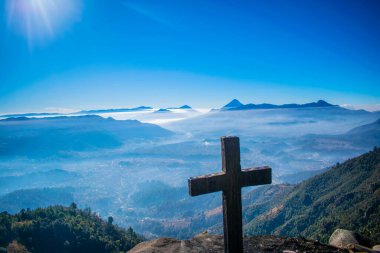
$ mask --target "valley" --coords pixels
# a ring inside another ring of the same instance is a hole
[[[159,121],[170,117],[170,112],[155,113],[150,116],[144,109],[143,116],[151,121],[154,116],[159,125],[139,122],[136,117],[120,120],[104,117],[103,112],[95,116],[75,116],[71,115],[45,118],[8,118],[0,121],[0,199],[0,210],[14,213],[22,209],[59,204],[66,205],[73,200],[81,208],[89,208],[104,218],[112,216],[117,224],[124,227],[132,226],[134,230],[148,238],[163,236],[189,238],[205,230],[215,233],[221,233],[221,193],[191,198],[187,191],[187,181],[189,177],[221,171],[220,144],[219,137],[225,135],[239,135],[241,142],[242,166],[246,168],[267,165],[273,168],[273,187],[265,194],[271,198],[263,198],[264,187],[251,187],[243,189],[244,221],[248,222],[272,203],[280,200],[282,195],[293,189],[291,185],[323,172],[336,164],[369,151],[380,142],[380,112],[355,111],[335,106],[322,107],[228,110],[215,110],[205,113],[194,113],[190,116],[176,121]]]

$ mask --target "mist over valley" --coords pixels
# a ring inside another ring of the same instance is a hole
[[[321,173],[338,163],[366,152],[380,144],[380,113],[361,110],[351,110],[329,104],[319,106],[317,101],[313,106],[288,106],[276,108],[250,108],[228,107],[206,111],[199,111],[188,106],[184,108],[167,108],[157,113],[158,109],[142,108],[132,111],[94,111],[82,112],[78,115],[56,115],[32,117],[12,115],[0,121],[0,210],[14,213],[22,209],[74,202],[81,208],[89,207],[103,217],[112,216],[117,224],[125,227],[132,226],[134,230],[149,238],[160,236],[188,238],[205,230],[216,233],[221,233],[221,197],[219,193],[192,198],[188,195],[187,181],[189,177],[221,171],[220,136],[239,135],[241,142],[241,160],[243,168],[267,165],[273,169],[273,186],[270,196],[281,196],[290,190],[294,184]],[[252,206],[266,203],[257,192],[261,187],[250,187],[243,190],[244,216],[248,222],[253,217]]]

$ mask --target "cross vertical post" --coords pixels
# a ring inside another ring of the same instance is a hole
[[[242,207],[241,196],[240,179],[239,175],[241,170],[240,165],[240,155],[239,138],[235,137],[221,137],[222,153],[222,169],[226,176],[228,188],[223,190],[222,194],[223,198],[223,214],[224,236],[225,253],[243,253],[242,217]]]

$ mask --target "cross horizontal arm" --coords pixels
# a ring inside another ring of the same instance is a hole
[[[209,193],[220,191],[222,191],[225,186],[225,180],[226,182],[225,176],[226,176],[224,172],[219,172],[221,173],[217,173],[190,178],[189,177],[188,182],[189,194],[192,196],[196,196]]]
[[[271,173],[271,168],[266,166],[262,167],[246,169],[242,170],[240,174],[240,183],[241,187],[252,186],[266,184],[271,184],[272,180]]]

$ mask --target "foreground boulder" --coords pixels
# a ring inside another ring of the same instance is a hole
[[[341,229],[336,229],[330,237],[329,242],[330,245],[333,246],[340,248],[348,248],[349,245],[358,245],[369,246],[368,241],[362,237],[362,236],[355,232],[349,230]]]
[[[129,251],[129,253],[166,253],[175,252],[198,253],[208,252],[209,253],[220,253],[224,252],[223,236],[200,234],[189,240],[179,240],[171,238],[160,238],[155,240],[144,242],[139,244]],[[257,236],[253,237],[248,237],[244,238],[244,252],[255,252],[259,253],[270,252],[285,252],[289,253],[296,252],[348,252],[347,250],[341,249],[331,246],[322,244],[316,241],[311,241],[301,238],[285,238],[273,236]]]

